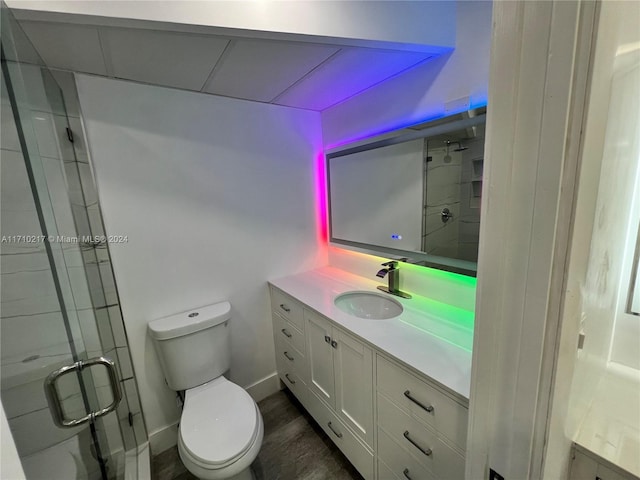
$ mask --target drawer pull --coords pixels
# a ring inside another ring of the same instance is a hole
[[[279,305],[281,309],[288,313],[291,311],[289,307],[284,304],[281,304]]]
[[[419,450],[426,456],[431,456],[433,451],[429,448],[425,449],[422,447],[412,439],[411,440],[410,435],[408,430],[403,433],[404,438],[408,441]]]
[[[407,468],[405,468],[403,472],[403,474],[408,480],[412,480],[411,476],[409,474],[409,469]]]
[[[291,338],[292,338],[292,334],[291,334],[284,328],[282,329],[281,330],[281,331],[286,337]]]
[[[289,361],[294,361],[294,358],[289,355],[287,351],[286,352],[285,350],[284,355]]]
[[[434,407],[431,405],[425,405],[421,402],[413,397],[411,395],[409,390],[404,391],[404,396],[417,405],[429,413],[431,413],[434,411]]]
[[[296,381],[291,379],[289,376],[289,374],[285,374],[286,379],[293,385],[294,384],[296,384]]]
[[[343,434],[335,430],[333,426],[332,427],[332,422],[328,422],[328,426],[331,431],[339,438],[342,438],[343,436]]]

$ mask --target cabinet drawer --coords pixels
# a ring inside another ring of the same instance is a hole
[[[394,476],[404,480],[435,480],[436,477],[426,468],[412,456],[405,451],[382,429],[378,427],[378,455],[379,463],[384,463],[393,474]],[[440,480],[455,480],[443,476]],[[379,475],[380,480],[387,479]]]
[[[377,390],[384,394],[407,413],[423,421],[439,432],[464,451],[466,442],[468,415],[468,410],[464,407],[415,376],[380,356],[377,356]]]
[[[307,390],[306,386],[296,372],[291,369],[287,370],[287,369],[280,370],[278,367],[278,374],[280,378],[285,385],[298,399],[303,404],[307,403]]]
[[[464,478],[464,458],[440,440],[435,432],[413,419],[406,413],[401,410],[382,394],[378,394],[378,427],[394,440],[394,442],[409,454],[437,478],[455,480]]]
[[[303,314],[303,309],[301,304],[287,295],[274,288],[271,289],[272,308],[274,312],[277,312],[293,324],[300,330],[303,331],[304,327]]]
[[[305,341],[303,333],[290,323],[283,318],[279,314],[275,313],[272,315],[274,327],[274,335],[279,339],[291,344],[300,354],[305,355]]]
[[[384,395],[378,394],[377,398],[378,402],[378,427],[384,429],[389,436],[408,453],[415,457],[426,468],[431,471],[435,471],[434,466],[434,457],[436,457],[434,450],[437,442],[437,435],[427,427],[417,422],[390,402]]]
[[[377,478],[380,480],[402,480],[395,474],[391,470],[379,457],[377,462],[378,468],[378,473]],[[404,480],[407,478],[403,476]]]
[[[306,359],[297,349],[293,348],[292,344],[285,340],[285,337],[275,332],[275,352],[278,371],[286,371],[293,370],[307,384],[307,372]]]
[[[338,418],[315,394],[309,391],[306,405],[309,412],[329,437],[339,448],[359,472],[366,480],[373,480],[374,474],[374,456],[343,423]]]

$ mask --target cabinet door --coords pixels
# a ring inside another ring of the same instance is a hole
[[[322,317],[305,310],[304,314],[306,326],[305,325],[307,355],[309,387],[316,395],[332,407],[335,407],[334,399],[335,395],[333,355],[333,349],[331,346],[332,333],[329,321]]]
[[[333,333],[334,345],[334,370],[336,390],[335,407],[336,412],[342,421],[350,427],[364,442],[373,448],[373,358],[371,349],[353,337],[334,327]]]

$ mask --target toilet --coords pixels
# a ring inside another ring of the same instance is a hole
[[[203,480],[252,480],[254,476],[250,466],[257,456],[263,440],[264,429],[262,417],[256,403],[244,389],[226,379],[223,374],[228,371],[230,364],[229,324],[231,307],[228,301],[214,304],[148,322],[148,330],[154,341],[168,386],[175,391],[185,391],[184,404],[179,426],[178,449],[182,462],[191,473]]]

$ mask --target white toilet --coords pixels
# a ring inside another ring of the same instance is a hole
[[[223,376],[230,366],[229,324],[231,307],[228,301],[151,321],[148,325],[148,329],[155,343],[165,377],[170,388],[176,391],[185,390],[185,400],[179,427],[178,450],[185,467],[198,478],[208,480],[250,480],[254,477],[250,466],[260,450],[264,433],[263,420],[256,404],[246,391]]]

